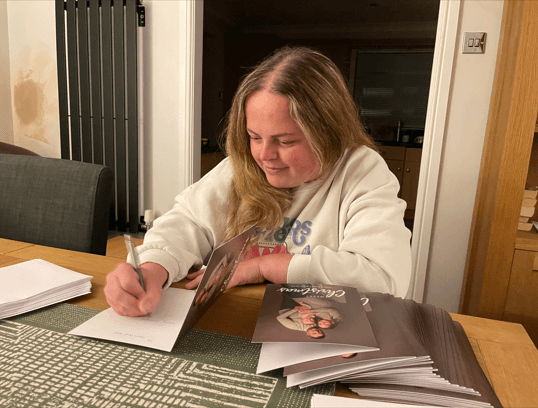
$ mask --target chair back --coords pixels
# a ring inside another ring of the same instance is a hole
[[[22,155],[39,156],[39,155],[32,151],[22,147],[3,142],[0,142],[0,154],[15,154]]]
[[[0,238],[4,238],[77,251],[106,255],[106,250],[111,200],[113,196],[113,174],[110,168],[102,165],[52,158],[7,154],[0,154]]]

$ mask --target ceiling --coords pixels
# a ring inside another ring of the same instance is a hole
[[[317,24],[328,25],[351,25],[381,23],[437,22],[439,6],[439,0],[338,0],[334,1],[320,0],[204,0],[205,11],[214,14],[227,25],[233,24],[236,28],[268,26],[309,25]]]

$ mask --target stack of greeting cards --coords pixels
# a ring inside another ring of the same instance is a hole
[[[350,389],[367,399],[412,404],[424,404],[441,406],[481,407],[502,406],[478,363],[461,325],[453,321],[447,312],[436,307],[379,293],[359,294],[355,288],[329,285],[287,284],[268,284],[252,342],[263,342],[257,373],[283,368],[288,387],[294,386],[305,387],[330,381],[350,383]]]

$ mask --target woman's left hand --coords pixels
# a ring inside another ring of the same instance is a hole
[[[239,263],[235,272],[232,278],[228,283],[227,288],[235,286],[253,283],[262,283],[265,279],[260,271],[259,264],[259,257],[257,258],[253,258]],[[186,289],[196,289],[198,286],[206,269],[202,269],[186,275],[187,279],[193,279],[184,285]]]
[[[232,287],[241,285],[261,283],[265,281],[265,278],[260,268],[260,261],[261,257],[257,257],[244,261],[240,262],[237,267],[234,274],[230,280],[227,285],[227,289]]]
[[[287,272],[289,264],[293,255],[288,253],[276,254],[265,255],[240,262],[232,278],[228,284],[226,289],[240,285],[261,283],[267,280],[273,283],[287,283]]]
[[[241,285],[262,283],[266,280],[276,283],[287,283],[287,270],[293,254],[286,253],[284,254],[274,254],[253,258],[239,263],[234,274],[227,285],[227,289],[236,286]],[[188,274],[187,278],[193,280],[185,285],[185,289],[196,289],[202,279],[205,269]]]
[[[203,276],[205,269],[200,269],[200,270],[187,274],[186,278],[191,280],[191,282],[186,283],[185,286],[186,289],[196,289]]]

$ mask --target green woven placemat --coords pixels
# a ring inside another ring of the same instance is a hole
[[[296,387],[286,388],[281,369],[261,376],[255,373],[261,345],[251,343],[249,339],[192,329],[176,343],[171,353],[167,353],[133,346],[72,336],[65,333],[97,314],[95,310],[63,303],[0,322],[0,406],[33,407],[147,407],[161,408],[181,406],[190,407],[309,407],[312,393],[333,394],[335,386],[331,383],[301,390]]]

